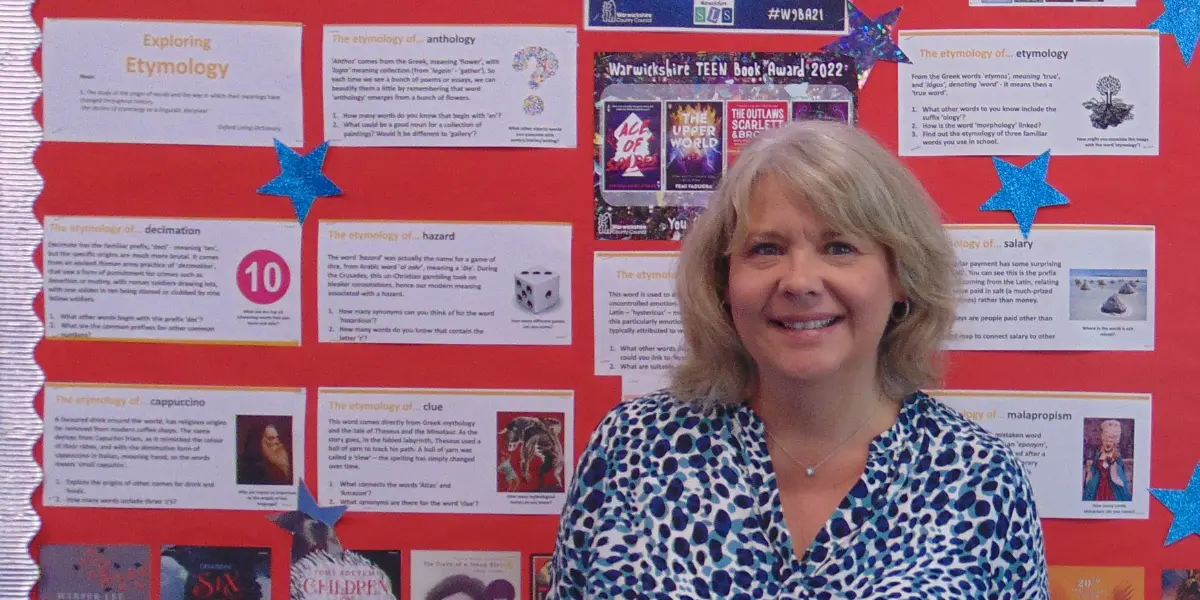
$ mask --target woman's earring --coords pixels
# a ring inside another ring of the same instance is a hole
[[[905,320],[911,314],[911,303],[907,298],[902,302],[894,303],[891,314],[891,321],[895,323],[899,323]],[[901,311],[896,310],[898,306],[903,308]]]

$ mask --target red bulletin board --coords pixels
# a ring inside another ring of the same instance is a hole
[[[306,480],[316,481],[316,391],[319,386],[573,389],[576,393],[575,450],[580,452],[600,418],[620,397],[619,379],[593,376],[591,271],[594,250],[674,250],[674,242],[598,242],[593,239],[592,170],[592,59],[598,51],[817,51],[835,36],[615,32],[583,31],[580,0],[401,2],[232,1],[44,0],[33,11],[39,25],[44,17],[302,22],[305,151],[322,142],[321,31],[326,24],[546,24],[579,26],[577,141],[574,150],[492,149],[331,148],[325,173],[345,191],[342,197],[318,199],[303,233],[303,344],[300,348],[43,341],[35,352],[49,382],[307,387],[308,399]],[[562,221],[574,224],[573,345],[533,347],[321,344],[317,342],[317,225],[323,219]],[[1189,315],[1200,292],[1200,260],[1187,244],[1200,226],[1200,211],[1189,206],[1200,181],[1199,109],[1200,67],[1186,68],[1172,37],[1161,42],[1161,155],[1156,157],[1055,157],[1048,180],[1073,201],[1070,206],[1039,211],[1038,223],[1145,224],[1157,226],[1158,322],[1154,352],[954,352],[946,388],[1142,392],[1154,394],[1152,487],[1183,488],[1200,456],[1194,437],[1200,423],[1189,381],[1200,320]],[[57,142],[43,144],[35,157],[46,186],[36,205],[36,215],[295,218],[288,199],[254,193],[279,172],[273,148],[175,146]],[[272,547],[275,600],[287,598],[289,535],[266,519],[270,512],[42,508],[40,493],[33,498],[44,524],[32,547],[54,543],[249,545]],[[552,552],[557,519],[549,516],[350,514],[338,524],[338,534],[349,548],[519,550],[525,555]],[[1052,565],[1145,566],[1148,596],[1156,596],[1160,569],[1200,567],[1200,537],[1163,547],[1172,514],[1153,500],[1149,521],[1046,520],[1048,558]],[[1138,8],[969,8],[967,0],[920,0],[905,4],[897,29],[1032,28],[1141,28],[1162,13],[1162,0],[1140,0]],[[1011,223],[1011,214],[977,210],[1000,186],[988,157],[907,159],[953,223]],[[894,150],[897,132],[897,72],[894,64],[879,62],[860,94],[860,124]],[[875,17],[897,6],[896,0],[861,0],[858,8]]]

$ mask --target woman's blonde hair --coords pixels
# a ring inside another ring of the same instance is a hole
[[[706,209],[685,237],[678,267],[676,283],[684,336],[684,361],[673,373],[672,391],[682,399],[713,403],[739,403],[748,395],[757,375],[755,363],[741,342],[725,305],[731,251],[745,242],[747,213],[756,184],[768,175],[798,202],[804,202],[830,227],[845,234],[873,239],[887,250],[900,285],[909,303],[908,316],[891,321],[880,342],[879,365],[884,393],[899,398],[936,382],[942,369],[940,347],[954,323],[958,282],[956,259],[936,206],[916,177],[892,154],[861,129],[829,121],[800,121],[761,134],[740,155],[714,192]]]

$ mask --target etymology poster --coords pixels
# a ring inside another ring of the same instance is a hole
[[[636,31],[672,31],[734,33],[806,34],[835,34],[847,32],[847,9],[845,0],[584,0],[586,16],[585,29],[595,29]]]
[[[724,172],[735,162],[742,149],[763,130],[778,127],[792,120],[827,119],[856,123],[858,83],[853,58],[817,53],[599,53],[595,63],[594,209],[596,239],[678,240],[704,207]]]

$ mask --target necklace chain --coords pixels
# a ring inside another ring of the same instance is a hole
[[[810,477],[815,475],[818,468],[833,457],[842,447],[861,433],[871,421],[875,411],[870,411],[865,421],[850,435],[832,449],[829,454],[819,461],[811,466],[808,466],[798,459],[776,438],[766,429],[764,423],[764,431],[769,439],[774,442],[779,449],[794,462],[805,469],[805,474]]]

